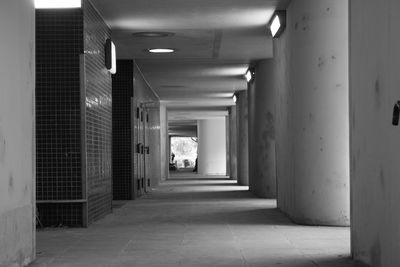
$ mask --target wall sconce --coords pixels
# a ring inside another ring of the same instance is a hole
[[[232,98],[235,104],[236,103],[237,103],[238,98],[237,97],[236,93],[234,93],[232,97]]]
[[[105,65],[107,69],[111,74],[115,74],[116,72],[116,51],[114,43],[110,40],[112,39],[108,39],[106,40],[105,49]]]
[[[245,77],[248,83],[249,83],[254,80],[255,76],[255,73],[254,69],[248,69],[245,75]]]
[[[286,11],[280,10],[282,11],[275,11],[274,15],[273,15],[271,20],[268,25],[269,28],[272,36],[273,38],[277,38],[282,34],[286,27]]]

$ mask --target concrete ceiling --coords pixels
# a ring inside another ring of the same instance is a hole
[[[222,107],[234,106],[231,96],[235,91],[247,89],[247,84],[243,76],[248,66],[258,60],[272,57],[272,40],[267,30],[266,25],[270,19],[275,9],[284,8],[290,0],[111,0],[91,0],[112,30],[118,58],[131,59],[136,59],[138,64],[147,80],[163,102],[171,109],[177,108],[184,109],[188,112],[197,108],[194,115],[198,115],[198,108],[205,108],[209,111],[220,111]],[[144,31],[169,32],[174,34],[166,37],[139,37],[131,34]],[[174,48],[177,52],[170,54],[150,54],[145,50],[150,48]]]
[[[197,121],[195,120],[177,120],[175,121],[170,121],[169,124],[169,130],[168,128],[169,135],[173,136],[192,137],[197,137]]]

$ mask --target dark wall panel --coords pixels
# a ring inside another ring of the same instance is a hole
[[[36,10],[36,17],[36,160],[36,176],[37,182],[36,191],[38,203],[38,214],[44,224],[57,225],[76,225],[82,224],[82,204],[77,204],[72,208],[65,205],[49,204],[41,204],[40,201],[69,200],[82,199],[81,137],[80,100],[80,77],[79,56],[83,51],[83,21],[82,10],[78,9],[70,10]],[[45,219],[51,212],[51,218]]]
[[[131,115],[131,99],[133,96],[133,78],[134,66],[132,60],[117,60],[117,73],[112,78],[112,90],[113,106],[112,110],[113,122],[113,198],[116,200],[128,200],[133,198],[132,186],[132,154],[131,143],[132,131],[131,124],[132,120]]]
[[[111,75],[104,66],[104,46],[106,39],[110,37],[110,30],[88,0],[84,0],[82,9],[58,10],[36,10],[36,68],[37,72],[36,91],[36,126],[37,160],[36,164],[37,174],[37,198],[39,219],[44,226],[81,226],[94,221],[111,212],[112,204],[112,172],[111,167],[112,123]],[[81,55],[84,55],[85,65],[81,66]],[[86,79],[81,81],[81,71]]]

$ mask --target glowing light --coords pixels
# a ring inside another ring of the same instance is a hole
[[[116,74],[116,50],[115,46],[113,42],[111,42],[111,52],[112,62],[112,66],[110,70],[108,71],[112,74]]]
[[[251,71],[249,70],[248,69],[245,75],[247,82],[250,82],[252,80],[253,76]]]
[[[274,19],[273,20],[270,28],[272,36],[275,37],[277,33],[281,27],[281,24],[280,19],[278,15],[275,15]]]
[[[105,51],[105,65],[111,74],[115,74],[116,72],[116,49],[114,43],[110,40],[112,39],[108,39],[106,40]]]
[[[277,38],[282,34],[286,27],[286,11],[282,10],[277,10],[279,11],[276,11],[272,18],[272,19],[269,24],[269,27],[273,38]]]
[[[81,8],[81,4],[82,6],[81,0],[35,0],[35,8],[38,9],[57,9],[76,8]]]
[[[147,50],[151,53],[171,53],[175,52],[175,50],[170,48],[155,48]]]
[[[237,104],[237,96],[234,94],[232,98],[235,104],[236,102]]]

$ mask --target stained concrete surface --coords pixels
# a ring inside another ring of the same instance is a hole
[[[393,111],[396,101],[400,100],[399,88],[400,78],[399,72],[400,66],[400,37],[398,33],[400,1],[396,0],[383,0],[378,2],[371,0],[350,1],[350,78],[350,135],[351,144],[350,148],[351,170],[352,238],[353,250],[355,258],[372,266],[387,267],[400,266],[400,234],[399,230],[400,220],[399,206],[400,200],[400,166],[399,161],[400,139],[400,128],[391,124]],[[373,20],[366,19],[373,16]]]
[[[302,224],[330,225],[341,226],[350,224],[349,118],[349,68],[348,33],[349,23],[348,8],[349,0],[292,0],[287,10],[287,28],[282,35],[274,40],[274,65],[269,84],[275,91],[275,113],[276,160],[278,183],[278,206],[294,220]],[[363,73],[354,77],[375,77]],[[360,98],[365,98],[364,93],[366,87],[362,87]],[[363,184],[372,185],[364,180],[364,176],[359,176]],[[364,66],[376,66],[367,60]],[[377,121],[368,114],[366,120]],[[360,104],[361,109],[372,106]],[[363,40],[360,47],[367,42]],[[381,127],[373,127],[381,131]],[[369,213],[370,205],[366,205]],[[373,34],[373,38],[379,39]]]
[[[316,227],[294,225],[291,221],[276,209],[275,200],[258,199],[248,192],[248,187],[236,185],[234,181],[223,179],[175,179],[163,183],[148,195],[140,199],[128,202],[120,208],[115,209],[114,213],[95,223],[89,229],[59,229],[39,231],[37,237],[37,260],[31,267],[46,266],[147,266],[230,266],[261,266],[306,267],[314,266],[327,267],[354,266],[349,258],[350,244],[348,228]]]

